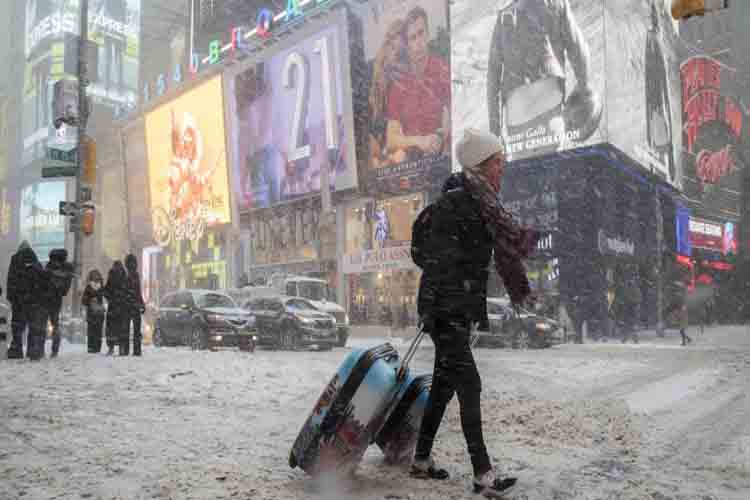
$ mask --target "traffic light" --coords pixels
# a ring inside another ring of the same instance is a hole
[[[97,154],[95,141],[90,136],[83,136],[81,147],[81,151],[83,162],[83,181],[91,186],[95,186],[96,182]]]
[[[729,0],[673,0],[671,9],[672,15],[675,19],[686,19],[695,16],[702,16],[707,12],[729,8]]]
[[[82,207],[81,212],[81,230],[86,236],[90,236],[94,231],[95,219],[95,209],[93,205],[87,204]]]

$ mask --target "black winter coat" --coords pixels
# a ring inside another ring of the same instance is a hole
[[[104,320],[104,314],[96,314],[95,309],[103,308],[104,300],[104,289],[100,288],[96,291],[91,284],[88,284],[84,291],[82,298],[82,305],[87,308],[87,322],[100,322]],[[99,305],[99,308],[95,307]]]
[[[51,285],[49,275],[39,262],[35,252],[30,248],[22,248],[12,256],[7,279],[7,299],[16,307],[38,307],[44,305],[43,299],[46,292]]]
[[[108,302],[108,320],[112,318],[124,318],[129,316],[129,309],[130,293],[128,288],[127,277],[124,267],[120,264],[119,269],[115,266],[109,273],[107,281],[102,293]]]
[[[426,222],[430,230],[425,234],[426,240],[420,243],[421,249],[412,248],[413,259],[423,269],[418,298],[418,312],[420,316],[461,317],[484,324],[488,321],[486,305],[488,272],[493,250],[493,240],[482,219],[479,202],[472,197],[459,178],[454,176],[449,181],[441,198],[428,208],[429,212]]]

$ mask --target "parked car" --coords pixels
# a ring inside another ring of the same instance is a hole
[[[489,332],[480,332],[476,346],[515,348],[513,349],[545,348],[565,341],[564,332],[557,321],[530,312],[524,309],[519,310],[521,315],[517,316],[509,300],[504,298],[487,298],[487,305],[490,327]]]
[[[166,295],[161,301],[153,332],[153,345],[158,346],[188,345],[194,350],[214,349],[220,347],[237,347],[245,351],[254,351],[257,340],[254,316],[239,308],[230,296],[217,292],[206,290],[181,290]]]
[[[329,314],[319,311],[310,301],[297,297],[276,296],[258,298],[247,302],[243,308],[249,311],[256,317],[258,332],[259,344],[286,349],[294,349],[300,347],[310,347],[314,346],[320,349],[329,350],[338,343],[339,339],[335,318]]]

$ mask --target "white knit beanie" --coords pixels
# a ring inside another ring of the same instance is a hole
[[[472,128],[465,130],[462,138],[456,146],[456,153],[459,163],[466,169],[472,169],[495,154],[504,152],[503,142],[497,136]]]

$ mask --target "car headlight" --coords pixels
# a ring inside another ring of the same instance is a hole
[[[551,330],[551,326],[549,324],[541,322],[537,322],[535,326],[538,331],[541,331],[546,332]]]
[[[310,318],[306,318],[298,316],[297,317],[297,318],[301,323],[310,325],[315,323],[315,320]]]

